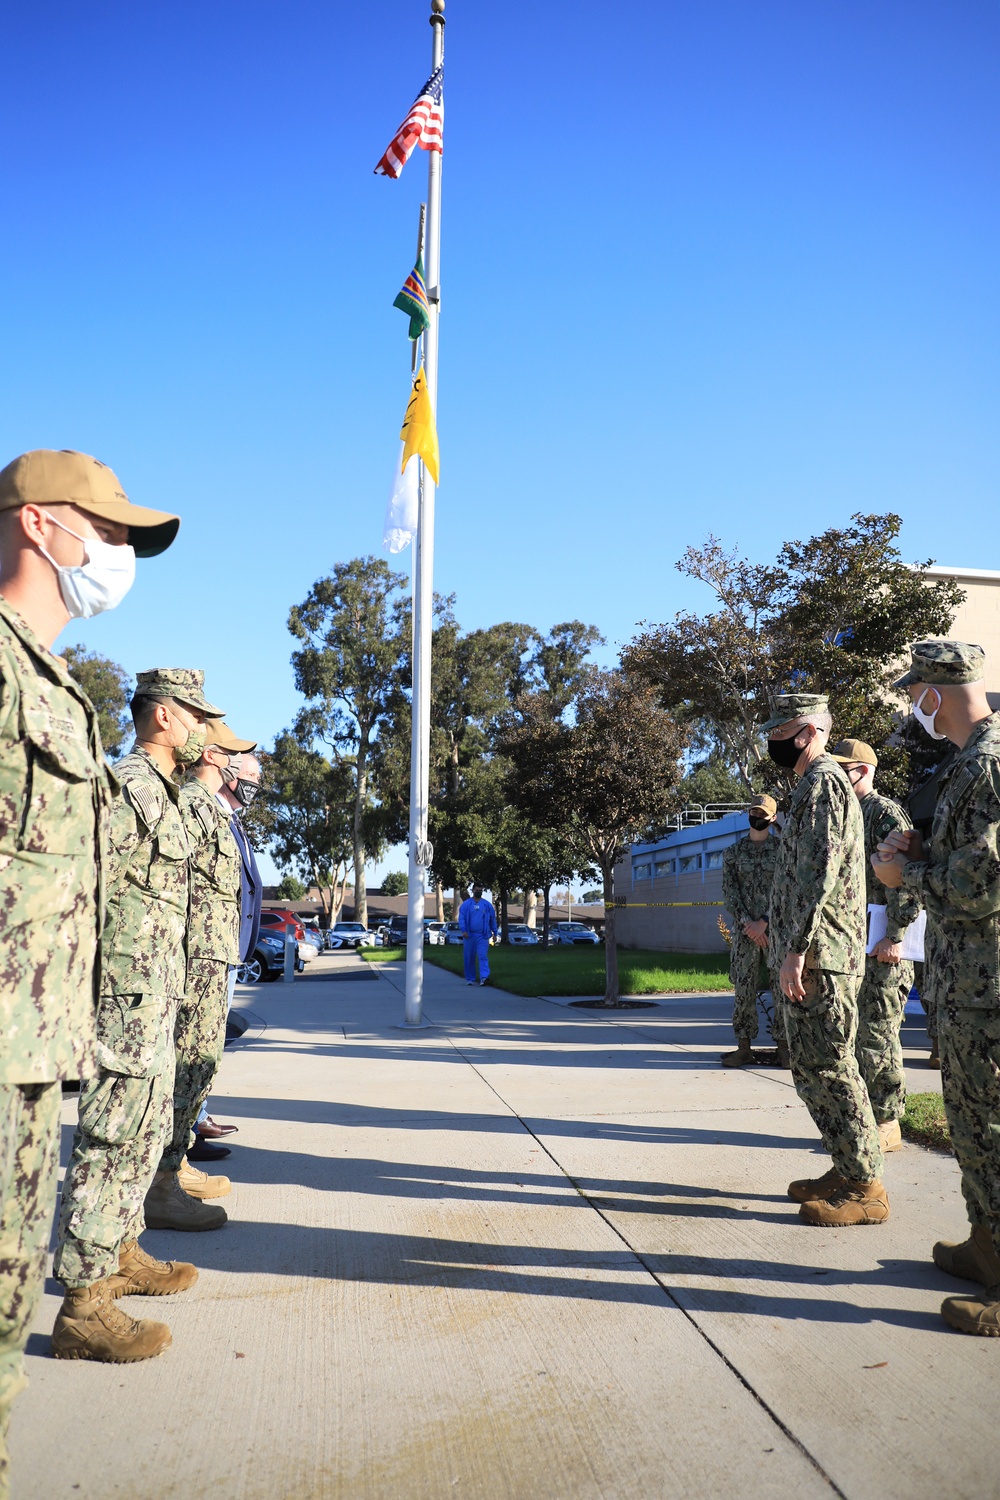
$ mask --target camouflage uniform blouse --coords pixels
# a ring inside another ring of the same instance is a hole
[[[178,997],[184,994],[186,971],[185,936],[188,908],[188,842],[179,807],[179,789],[144,750],[136,747],[114,767],[121,789],[112,807],[108,880],[108,905],[102,940],[103,991],[115,994],[139,993]]]
[[[1000,723],[1000,714],[992,714],[975,728],[942,781],[924,862],[911,862],[904,867],[903,886],[921,900],[927,912],[925,985],[929,1004],[992,1008],[1000,1006]]]
[[[778,848],[769,919],[769,957],[772,968],[778,968],[789,953],[805,955],[807,968],[857,974],[864,973],[866,928],[864,830],[859,803],[849,781],[839,764],[824,752],[808,767],[792,794],[788,815]]]
[[[95,1067],[95,962],[102,904],[100,849],[106,835],[111,788],[93,707],[62,662],[43,646],[17,612],[0,596],[0,981],[0,1083],[30,1084],[91,1076]]]
[[[767,919],[779,841],[775,836],[769,835],[765,842],[754,842],[746,835],[726,849],[723,861],[722,892],[725,907],[732,914],[739,936],[746,924],[762,919]]]
[[[868,905],[886,906],[886,938],[898,943],[906,928],[920,915],[920,901],[912,892],[901,889],[888,889],[880,882],[871,865],[870,856],[891,831],[906,830],[912,826],[911,821],[896,802],[873,791],[859,801],[864,825],[865,845],[866,900]]]
[[[241,898],[241,856],[229,825],[229,816],[203,782],[192,777],[181,787],[180,806],[191,847],[190,878],[190,911],[188,929],[188,959],[211,959],[234,965],[239,963],[239,941]]]

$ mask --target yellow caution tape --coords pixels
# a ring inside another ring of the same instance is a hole
[[[611,904],[616,910],[633,909],[644,907],[723,907],[724,903],[719,901],[642,902],[633,902],[625,898],[616,898]]]

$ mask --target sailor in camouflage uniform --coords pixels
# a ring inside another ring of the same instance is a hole
[[[873,907],[885,908],[886,933],[868,956],[858,1001],[859,1019],[855,1050],[871,1103],[883,1153],[900,1148],[902,1143],[899,1121],[905,1108],[906,1092],[905,1069],[900,1034],[906,1002],[913,984],[913,963],[902,959],[900,947],[905,930],[920,915],[920,899],[910,891],[886,889],[875,875],[869,859],[891,832],[908,830],[911,822],[897,803],[873,790],[878,760],[874,749],[863,741],[850,739],[835,745],[830,754],[842,765],[860,803],[865,833],[867,900],[870,913]]]
[[[770,719],[764,726],[771,760],[798,776],[779,846],[770,911],[770,964],[779,975],[793,1080],[832,1158],[832,1168],[820,1178],[790,1183],[789,1195],[801,1203],[800,1216],[805,1223],[834,1225],[879,1224],[889,1217],[889,1203],[881,1181],[882,1157],[872,1108],[856,1061],[857,997],[866,961],[864,829],[859,805],[844,771],[825,750],[831,723],[826,696],[798,693],[775,698]]]
[[[722,884],[723,901],[734,922],[731,938],[730,976],[735,990],[733,1024],[738,1046],[736,1051],[723,1054],[719,1060],[726,1066],[744,1066],[754,1061],[751,1045],[756,1036],[758,1027],[757,1003],[759,992],[769,984],[766,958],[768,914],[778,843],[771,833],[778,806],[772,797],[763,795],[749,806],[750,833],[729,846],[724,853]],[[787,1050],[784,1046],[783,1033],[778,1032],[779,1064],[787,1066]]]
[[[107,908],[101,943],[102,985],[97,1017],[99,1072],[81,1091],[78,1123],[64,1186],[53,1274],[67,1289],[52,1335],[54,1357],[121,1362],[151,1357],[170,1344],[168,1328],[147,1320],[124,1327],[109,1314],[109,1301],[127,1293],[161,1294],[185,1289],[197,1278],[192,1265],[156,1262],[135,1243],[144,1226],[142,1208],[172,1122],[175,1015],[185,988],[189,845],[180,810],[174,768],[201,758],[207,721],[222,714],[204,698],[202,673],[178,668],[139,672],[132,710],[138,740],[114,770],[121,787],[112,807],[107,878]]]
[[[991,711],[983,680],[986,659],[980,646],[949,640],[932,640],[913,645],[911,669],[894,685],[907,689],[918,721],[933,738],[951,740],[960,751],[943,776],[927,847],[916,832],[890,834],[878,851],[874,871],[888,888],[901,888],[920,899],[927,913],[924,976],[930,1002],[937,1010],[943,1097],[951,1137],[962,1175],[962,1188],[972,1229],[968,1240],[958,1245],[940,1241],[933,1249],[934,1262],[952,1275],[982,1283],[982,1295],[946,1298],[940,1311],[947,1322],[965,1333],[1000,1336],[1000,715]]]
[[[183,1204],[180,1210],[169,1180],[173,1176],[185,1194],[202,1199],[226,1195],[232,1186],[226,1176],[211,1177],[186,1161],[194,1125],[222,1059],[229,999],[229,972],[238,964],[241,905],[241,855],[230,827],[231,811],[218,796],[226,777],[236,774],[240,755],[254,750],[255,742],[237,738],[221,720],[213,721],[207,732],[208,741],[198,764],[192,768],[180,791],[180,807],[190,846],[190,904],[187,934],[187,985],[178,1009],[175,1030],[176,1062],[173,1095],[173,1124],[145,1210],[148,1227],[195,1229]]]
[[[94,708],[50,646],[68,622],[113,607],[126,592],[136,556],[153,556],[166,549],[177,532],[178,518],[132,505],[112,471],[85,454],[39,450],[19,457],[0,473],[0,906],[0,1030],[5,1038],[0,1067],[0,1496],[7,1493],[6,1433],[11,1402],[24,1385],[23,1349],[39,1296],[57,1186],[61,1082],[89,1076],[96,1070],[95,966],[102,908],[101,851],[107,832],[111,790]]]

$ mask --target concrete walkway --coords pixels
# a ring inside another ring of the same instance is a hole
[[[132,1367],[53,1362],[47,1351],[58,1291],[50,1281],[28,1352],[32,1386],[14,1411],[15,1500],[402,1500],[661,1500],[846,1495],[852,1500],[988,1500],[1000,1493],[992,1425],[1000,1402],[1000,1343],[950,1333],[936,1314],[942,1296],[963,1289],[930,1263],[932,1240],[966,1234],[953,1160],[911,1145],[887,1159],[893,1218],[880,1228],[829,1231],[802,1226],[784,1190],[790,1178],[823,1169],[816,1134],[785,1073],[721,1071],[717,1053],[732,1044],[724,998],[671,998],[655,1010],[612,1018],[478,988],[428,967],[428,1031],[403,1032],[400,965],[375,972],[353,956],[329,955],[295,983],[245,991],[250,1030],[225,1058],[213,1112],[237,1124],[226,1229],[201,1236],[149,1232],[144,1241],[157,1256],[194,1259],[203,1273],[191,1293],[166,1301],[130,1299],[128,1310],[168,1320],[175,1343],[160,1359]],[[937,1088],[922,1033],[908,1020],[912,1089]]]

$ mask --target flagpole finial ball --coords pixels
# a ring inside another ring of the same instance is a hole
[[[445,0],[431,0],[431,10],[433,14],[438,15],[443,14],[445,9]]]

